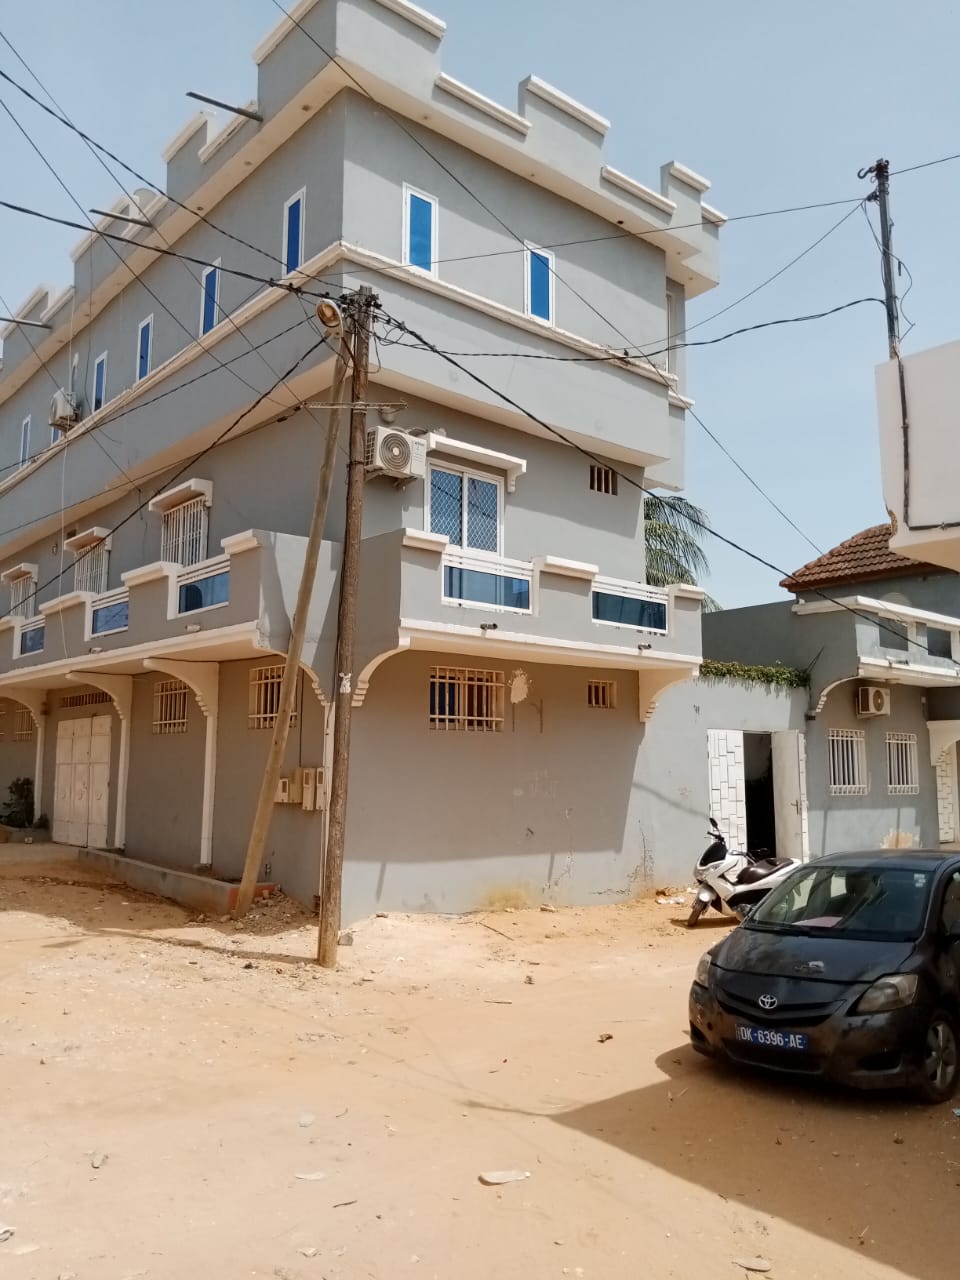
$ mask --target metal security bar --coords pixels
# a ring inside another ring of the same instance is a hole
[[[183,682],[174,679],[157,681],[154,687],[154,700],[153,733],[157,735],[179,734],[187,732],[187,708],[188,688]]]
[[[863,730],[829,730],[829,782],[831,795],[866,795],[869,791],[869,781],[866,768],[865,735]]]
[[[589,681],[587,685],[587,703],[589,707],[599,709],[616,709],[616,681],[597,681]]]
[[[181,504],[164,513],[162,528],[161,559],[185,566],[196,564],[207,558],[208,510],[205,496],[199,496]]]
[[[612,468],[601,465],[594,464],[590,465],[590,490],[608,496],[617,496],[617,472]]]
[[[101,540],[80,551],[74,567],[74,589],[79,592],[90,592],[98,596],[106,590],[109,552],[105,541]]]
[[[59,700],[60,708],[71,708],[103,704],[111,701],[110,695],[103,691],[95,691],[62,695]]]
[[[284,668],[283,665],[272,665],[251,669],[249,679],[248,725],[251,729],[272,728],[275,724],[280,702],[280,693]],[[297,713],[293,710],[290,720],[291,726],[296,725]]]
[[[919,793],[918,743],[916,734],[890,732],[886,736],[888,795],[915,795]]]
[[[10,581],[10,615],[28,619],[36,613],[35,581],[32,576],[25,575]]]
[[[29,742],[33,739],[34,724],[32,716],[29,710],[25,708],[18,708],[15,713],[13,740],[19,742]]]
[[[504,724],[504,674],[498,671],[444,667],[434,667],[430,677],[430,725],[433,729],[476,732],[501,732]]]

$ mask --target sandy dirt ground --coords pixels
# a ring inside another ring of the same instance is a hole
[[[314,967],[315,924],[287,902],[262,908],[242,927],[204,920],[106,882],[48,850],[4,849],[0,862],[0,1222],[16,1230],[0,1246],[0,1274],[7,1280],[233,1280],[250,1276],[297,1280],[478,1280],[552,1277],[743,1280],[737,1260],[765,1259],[775,1280],[954,1280],[960,1270],[960,1121],[949,1107],[921,1109],[900,1098],[865,1098],[732,1075],[698,1059],[686,1042],[686,993],[694,961],[726,926],[680,927],[678,908],[655,905],[446,918],[376,917],[358,927],[336,975]],[[502,1169],[530,1175],[505,1186],[482,1186],[477,1175]]]

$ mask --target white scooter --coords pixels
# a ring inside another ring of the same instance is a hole
[[[705,910],[712,906],[722,913],[743,920],[751,908],[802,864],[796,859],[769,858],[757,853],[738,853],[730,850],[715,820],[711,816],[710,821],[712,842],[695,864],[694,875],[700,886],[687,921],[687,928],[693,928]]]

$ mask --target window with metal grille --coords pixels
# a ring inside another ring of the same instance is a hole
[[[35,580],[31,575],[24,575],[10,582],[10,615],[26,618],[32,617],[36,613]]]
[[[616,709],[616,681],[589,681],[587,685],[587,703],[589,707],[600,709]]]
[[[861,730],[838,730],[830,729],[829,734],[829,783],[831,795],[866,795],[869,791],[869,782],[866,766],[865,733]]]
[[[34,723],[30,711],[26,708],[18,708],[15,713],[13,740],[19,742],[30,742],[33,737]]]
[[[0,742],[6,741],[6,733],[7,723],[6,718],[7,714],[6,707],[0,706]]]
[[[617,472],[612,468],[600,465],[590,465],[590,490],[604,495],[617,496]]]
[[[281,663],[251,669],[249,677],[248,727],[252,729],[272,728],[276,721],[280,703],[280,697],[284,667]],[[290,722],[291,726],[296,724],[297,714],[295,709],[291,713]]]
[[[470,473],[459,469],[431,467],[429,479],[429,527],[432,532],[447,535],[452,546],[500,554],[502,542],[502,485],[499,480]]]
[[[908,733],[887,732],[886,739],[888,793],[892,795],[915,795],[919,793],[918,745],[917,735]]]
[[[94,691],[62,695],[59,700],[60,708],[68,708],[102,704],[111,701],[109,693],[99,690]]]
[[[100,540],[78,551],[74,569],[74,587],[76,591],[90,592],[99,595],[106,591],[109,553],[106,541]]]
[[[156,681],[154,687],[154,709],[152,731],[157,735],[187,733],[187,709],[188,687],[178,679]]]
[[[178,505],[163,514],[161,546],[161,559],[187,566],[199,563],[207,557],[208,511],[205,497],[201,495]]]
[[[442,667],[436,667],[431,670],[429,714],[431,729],[480,732],[501,732],[504,724],[504,674],[500,671]]]

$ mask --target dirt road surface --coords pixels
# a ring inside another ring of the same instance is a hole
[[[527,911],[456,919],[390,916],[361,924],[334,976],[314,967],[315,926],[287,902],[259,909],[246,924],[198,922],[180,909],[110,885],[49,851],[0,852],[0,1220],[15,1233],[0,1244],[0,1272],[6,1280],[234,1280],[253,1276],[294,1280],[536,1280],[566,1276],[597,1280],[744,1280],[736,1260],[765,1259],[775,1280],[954,1280],[960,1269],[960,1122],[951,1107],[923,1110],[902,1099],[864,1098],[727,1074],[698,1059],[687,1046],[685,1001],[692,965],[724,925],[687,932],[673,920],[680,910],[651,903],[550,913]],[[530,1175],[505,1186],[482,1186],[478,1174],[506,1170]]]

